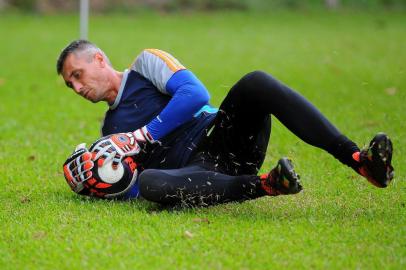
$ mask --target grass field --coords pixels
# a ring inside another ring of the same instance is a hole
[[[91,17],[90,39],[103,48],[118,69],[125,69],[143,48],[154,47],[171,52],[204,82],[212,94],[212,103],[217,106],[234,82],[247,72],[257,69],[265,70],[299,91],[308,98],[349,137],[363,146],[379,131],[386,131],[394,141],[395,182],[385,190],[375,188],[327,154],[300,141],[275,120],[267,159],[261,171],[265,172],[284,154],[293,159],[302,178],[305,191],[297,196],[276,197],[196,209],[165,209],[145,201],[121,202],[80,198],[70,191],[63,178],[61,165],[77,143],[94,141],[99,135],[99,126],[107,105],[89,103],[68,90],[55,71],[55,61],[61,49],[78,35],[78,18],[70,15],[42,17],[32,15],[0,14],[0,179],[0,269],[286,269],[406,269],[406,186],[405,182],[406,138],[406,15],[402,13],[317,13],[231,13],[168,15],[149,14],[98,16]]]

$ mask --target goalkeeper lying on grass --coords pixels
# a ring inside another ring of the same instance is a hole
[[[393,178],[394,171],[391,165],[392,143],[387,135],[378,132],[367,148],[360,150],[356,144],[344,135],[331,123],[306,99],[268,74],[260,71],[254,71],[242,77],[230,90],[218,110],[210,106],[208,91],[202,83],[174,57],[163,51],[155,49],[147,49],[141,52],[129,68],[121,72],[114,69],[103,51],[88,41],[78,40],[69,44],[61,53],[57,63],[57,72],[62,75],[66,85],[85,98],[93,102],[106,101],[109,106],[102,128],[102,137],[89,150],[82,144],[64,164],[65,178],[73,190],[79,194],[103,197],[135,198],[140,196],[148,200],[164,204],[208,205],[285,194],[296,194],[303,189],[290,159],[281,158],[275,167],[265,174],[257,175],[265,157],[271,130],[271,115],[275,116],[284,125],[304,142],[324,150],[378,187],[386,187]],[[138,173],[128,181],[126,173],[118,173],[124,160],[133,173],[136,168]]]

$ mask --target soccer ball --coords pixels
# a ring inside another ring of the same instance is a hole
[[[94,160],[94,166],[91,171],[93,176],[84,183],[84,187],[88,195],[103,198],[117,198],[121,197],[131,190],[132,198],[136,192],[136,196],[138,196],[137,175],[138,177],[137,164],[134,157],[130,156],[124,158],[115,169],[113,169],[112,160],[104,162],[103,166],[99,166],[99,160]],[[92,148],[88,150],[92,153]]]

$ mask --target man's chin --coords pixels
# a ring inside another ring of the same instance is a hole
[[[100,100],[99,99],[87,98],[86,97],[87,100],[93,103],[98,103]]]

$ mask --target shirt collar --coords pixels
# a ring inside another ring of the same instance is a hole
[[[123,77],[121,83],[118,93],[114,102],[111,106],[110,104],[110,110],[114,110],[119,104],[123,93],[126,82],[128,77],[129,71],[128,69],[125,69],[123,73]]]

